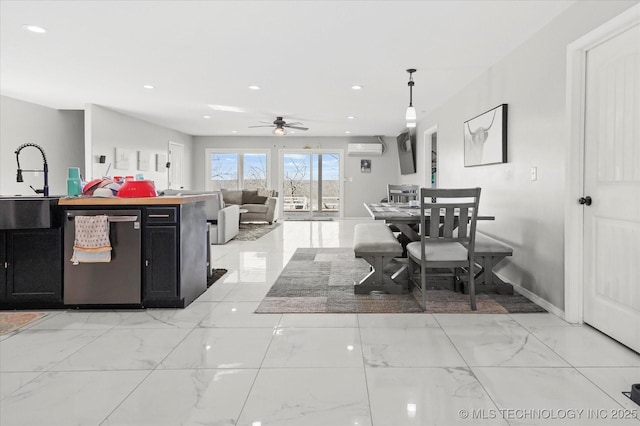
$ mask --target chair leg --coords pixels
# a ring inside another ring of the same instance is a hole
[[[422,307],[423,311],[426,311],[426,288],[427,286],[426,267],[423,262],[422,264],[421,262],[421,268],[420,272],[421,276],[421,285]]]
[[[474,311],[478,310],[477,309],[476,301],[475,282],[475,271],[474,273],[475,262],[471,261],[469,265],[469,292],[471,308]]]

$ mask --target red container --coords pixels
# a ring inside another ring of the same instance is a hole
[[[118,192],[118,197],[127,198],[150,197],[156,197],[157,193],[153,182],[149,180],[125,180]]]

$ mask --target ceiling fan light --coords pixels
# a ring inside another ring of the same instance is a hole
[[[282,136],[286,135],[286,130],[283,128],[285,127],[276,127],[272,132],[273,134],[278,136]]]
[[[406,111],[405,118],[408,121],[414,121],[417,119],[417,115],[415,107],[411,106],[409,106]]]

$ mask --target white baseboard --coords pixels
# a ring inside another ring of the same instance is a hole
[[[517,284],[511,283],[498,274],[496,274],[499,278],[506,282],[511,284],[516,292],[522,295],[531,301],[549,312],[555,315],[564,320],[564,311],[539,296]]]

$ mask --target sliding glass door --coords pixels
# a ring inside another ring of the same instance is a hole
[[[283,219],[288,220],[300,220],[323,219],[335,217],[340,217],[342,193],[342,153],[328,150],[309,152],[309,150],[302,151],[283,151],[281,157],[282,207]]]

